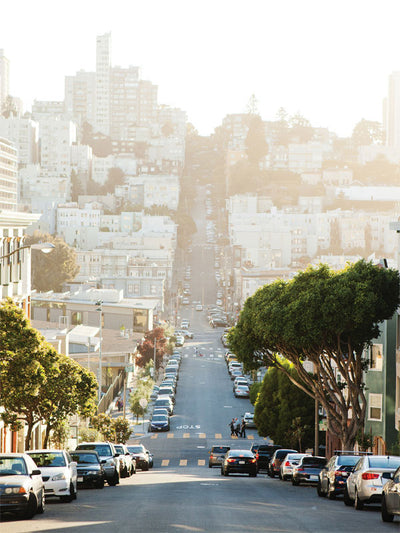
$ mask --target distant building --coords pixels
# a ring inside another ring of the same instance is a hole
[[[18,163],[17,150],[14,144],[8,140],[0,137],[0,210],[17,211],[18,193]]]
[[[3,49],[0,49],[0,113],[6,100],[10,93],[9,88],[10,83],[9,74],[9,61],[5,54]]]
[[[17,149],[18,153],[18,164],[19,168],[24,167],[30,164],[34,164],[38,162],[38,123],[28,118],[23,118],[13,117],[7,118],[0,116],[0,137],[4,137],[13,142]]]
[[[388,146],[398,148],[400,147],[400,72],[394,72],[389,76],[388,95],[386,103],[386,116],[384,121],[386,125],[386,141]]]
[[[96,132],[100,132],[106,135],[110,135],[110,98],[111,76],[111,34],[107,33],[102,35],[97,36],[96,43],[96,76],[95,99],[95,122],[94,126]]]

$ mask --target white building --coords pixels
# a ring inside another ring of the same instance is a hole
[[[323,160],[328,158],[330,153],[332,152],[332,147],[328,144],[313,142],[302,144],[289,144],[288,149],[288,169],[294,172],[303,173],[321,169]]]
[[[92,180],[100,185],[104,185],[107,182],[109,170],[115,166],[114,160],[114,156],[110,155],[106,157],[98,157],[93,154],[92,163]]]
[[[384,121],[386,129],[386,139],[387,145],[391,147],[400,148],[400,72],[394,72],[389,76],[388,93],[386,108],[386,116],[384,117]]]
[[[42,167],[48,171],[67,174],[69,176],[71,172],[71,147],[76,141],[76,126],[73,122],[59,118],[44,118],[39,121],[40,157],[40,163]]]
[[[0,112],[6,100],[6,99],[10,92],[9,89],[9,60],[5,55],[3,49],[0,49]]]
[[[0,210],[4,210],[17,211],[18,193],[18,163],[17,150],[13,143],[6,139],[0,137]]]
[[[179,202],[180,186],[179,181],[179,177],[175,175],[147,175],[143,174],[136,177],[128,177],[126,180],[126,186],[122,187],[116,188],[115,195],[124,197],[134,204],[141,205],[150,208],[154,206],[165,206],[172,210],[177,210]]]
[[[110,135],[110,95],[111,61],[111,33],[107,33],[96,37],[96,76],[95,99],[95,131],[100,132],[106,135]]]
[[[20,168],[30,164],[38,163],[38,123],[30,119],[13,117],[7,118],[0,116],[0,136],[8,139],[13,142],[17,149],[18,155],[18,163]]]
[[[91,240],[90,235],[97,235],[100,225],[102,211],[98,208],[96,204],[88,204],[82,209],[75,203],[71,203],[58,206],[57,213],[57,234],[61,235],[69,245],[78,246],[76,245],[85,246],[83,240],[86,235],[89,242]]]
[[[69,118],[75,121],[81,126],[85,121],[92,125],[95,123],[96,85],[96,76],[94,72],[88,72],[81,70],[74,76],[65,76],[65,112]]]
[[[329,168],[322,171],[322,181],[324,185],[329,186],[347,186],[351,184],[353,180],[353,170],[348,168]]]

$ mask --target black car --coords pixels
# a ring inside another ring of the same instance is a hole
[[[148,450],[142,445],[127,445],[128,450],[135,459],[136,461],[136,468],[146,471],[150,468],[150,459]]]
[[[319,474],[317,489],[318,496],[323,497],[328,496],[329,499],[334,499],[338,494],[343,494],[346,486],[348,477],[353,470],[361,455],[365,455],[370,452],[359,452],[351,451],[347,452],[341,451],[336,451],[334,456],[332,456],[326,466]]]
[[[104,487],[105,475],[103,465],[106,461],[101,459],[96,451],[83,450],[71,452],[72,459],[77,462],[77,481],[78,487],[92,487],[101,489]]]
[[[250,477],[257,477],[257,462],[256,458],[253,453],[248,449],[242,450],[234,449],[230,449],[225,455],[222,462],[221,467],[221,475],[227,476],[231,473],[248,473]]]
[[[300,461],[298,465],[293,467],[292,481],[292,485],[297,486],[303,483],[317,483],[318,481],[320,471],[325,467],[327,461],[325,457],[313,456],[304,456]]]
[[[268,472],[270,460],[275,451],[282,447],[279,445],[272,445],[255,443],[251,446],[251,450],[256,457],[257,461],[257,467],[258,471],[264,469]]]
[[[114,486],[118,484],[120,480],[120,468],[119,453],[115,449],[114,444],[107,442],[86,442],[78,444],[76,451],[86,451],[91,450],[97,452],[101,460],[106,461],[103,465],[105,475],[105,479],[110,486]]]
[[[4,454],[0,454],[0,518],[5,513],[15,513],[22,518],[31,519],[37,513],[43,513],[45,508],[45,491],[41,473],[34,461],[27,454],[19,453]]]

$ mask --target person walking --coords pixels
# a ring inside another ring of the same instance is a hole
[[[234,419],[233,417],[231,421],[228,425],[230,426],[231,433],[231,437],[234,436],[235,432],[234,423]]]
[[[243,417],[242,419],[240,429],[240,435],[242,438],[246,438],[246,423]]]
[[[239,436],[240,428],[240,423],[237,417],[236,419],[235,417],[234,422],[234,432],[237,438]]]

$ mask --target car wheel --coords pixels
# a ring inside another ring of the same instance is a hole
[[[334,489],[332,491],[331,485],[329,482],[328,486],[327,495],[328,499],[333,500],[337,497],[336,496]]]
[[[26,510],[23,514],[23,518],[27,519],[31,519],[36,513],[38,508],[36,496],[32,493],[30,493]]]
[[[118,484],[119,482],[119,476],[117,472],[116,472],[112,478],[113,479],[108,480],[108,485],[110,486],[114,486]]]
[[[148,463],[146,466],[144,466],[142,470],[144,471],[148,471],[149,469]]]
[[[256,472],[252,472],[248,475],[251,477],[257,477],[257,472],[255,471]]]
[[[300,484],[301,483],[297,480],[295,480],[292,476],[292,485],[295,486],[299,486]]]
[[[69,490],[70,492],[70,494],[69,495],[61,496],[60,499],[63,502],[69,503],[72,502],[73,499],[75,499],[74,494],[75,496],[75,492],[73,484],[71,482]]]
[[[382,521],[387,522],[392,522],[394,518],[394,515],[389,513],[387,509],[387,506],[385,497],[384,495],[382,496],[381,513]]]
[[[274,478],[275,477],[275,473],[271,471],[271,473],[269,474],[271,478]]]
[[[364,506],[364,504],[360,499],[358,495],[357,489],[355,492],[355,497],[354,506],[356,510],[362,510]]]
[[[344,504],[347,506],[353,506],[354,502],[350,497],[348,491],[347,486],[346,484],[344,491]]]
[[[104,487],[104,478],[103,478],[96,484],[96,488],[101,489],[105,488]]]
[[[223,468],[221,468],[221,474],[223,477],[224,473]]]
[[[41,501],[40,505],[37,508],[37,513],[39,514],[43,514],[45,510],[45,500],[44,489],[42,493]]]
[[[209,465],[209,468],[212,468],[212,464],[209,463],[208,467]]]
[[[322,491],[322,488],[320,480],[318,480],[317,487],[317,493],[319,497],[325,497],[326,495],[326,493]]]

